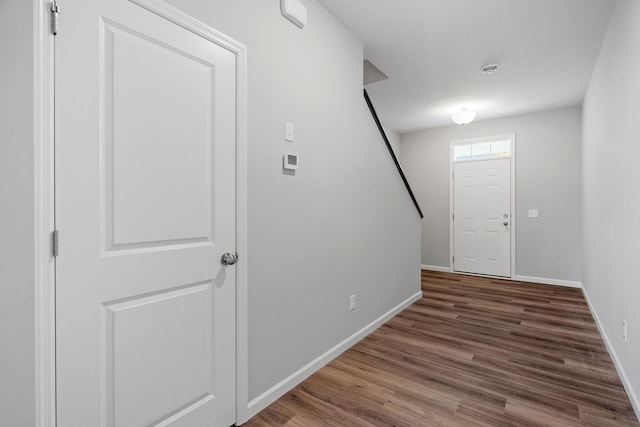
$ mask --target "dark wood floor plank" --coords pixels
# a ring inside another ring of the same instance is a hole
[[[576,289],[491,278],[424,271],[422,277],[424,297],[250,420],[245,426],[444,426],[448,427],[485,426],[596,426],[601,427],[640,426],[580,290]]]

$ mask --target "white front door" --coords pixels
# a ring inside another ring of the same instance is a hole
[[[511,273],[511,159],[490,160],[454,163],[453,187],[454,199],[454,217],[453,221],[454,239],[454,271],[508,277]]]
[[[235,250],[236,55],[211,41],[136,4],[137,0],[65,0],[56,42],[55,62],[56,224],[60,238],[60,252],[56,262],[56,340],[58,425],[62,427],[133,426],[228,426],[235,423],[235,267],[221,265],[221,254]]]

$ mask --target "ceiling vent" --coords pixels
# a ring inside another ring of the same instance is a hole
[[[488,75],[493,74],[497,72],[499,68],[499,65],[497,64],[489,64],[482,67],[481,70],[482,73]]]

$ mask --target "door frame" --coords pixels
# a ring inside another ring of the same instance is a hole
[[[473,143],[494,141],[498,139],[509,139],[511,143],[510,169],[511,191],[510,210],[511,208],[510,229],[510,249],[510,274],[509,278],[513,279],[516,275],[516,205],[516,133],[512,133],[482,137],[471,138],[460,140],[451,140],[449,146],[449,230],[450,240],[449,245],[450,253],[449,255],[450,271],[454,273],[454,264],[453,260],[454,252],[454,222],[453,218],[454,210],[454,186],[453,179],[454,163],[484,161],[481,159],[471,160],[459,162],[454,162],[454,149],[456,145],[461,145]],[[485,160],[497,160],[495,159],[483,159]],[[474,275],[485,276],[481,274]],[[472,273],[463,273],[466,274],[474,274]]]
[[[35,251],[34,262],[35,284],[35,355],[36,427],[56,427],[55,314],[55,263],[52,252],[52,235],[55,225],[55,210],[54,175],[55,168],[54,145],[54,37],[51,33],[50,10],[50,0],[32,0],[33,14],[34,106],[34,209]],[[248,420],[248,376],[247,223],[247,48],[243,45],[196,19],[160,0],[130,0],[138,5],[232,52],[236,58],[236,249],[240,260],[236,265],[236,422],[241,423]],[[64,31],[63,19],[60,31]]]

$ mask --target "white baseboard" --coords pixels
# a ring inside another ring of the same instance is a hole
[[[419,291],[366,326],[341,342],[305,366],[304,366],[259,396],[249,402],[248,407],[248,417],[247,420],[238,420],[240,424],[244,422],[255,415],[324,366],[400,312],[422,297],[422,291]]]
[[[588,305],[593,318],[601,335],[621,381],[632,405],[637,418],[640,419],[640,401],[637,396],[625,371],[598,316],[585,289],[583,287],[582,290],[583,294]]]
[[[511,279],[513,280],[551,285],[562,286],[577,288],[582,288],[582,283],[580,282],[546,278],[535,277],[531,276],[516,275]],[[494,277],[469,273],[461,272],[455,272],[449,267],[436,266],[423,264],[421,267],[422,270],[426,270],[442,272],[450,272],[458,274],[462,274],[486,277]]]
[[[517,281],[530,282],[551,285],[570,287],[577,288],[582,288],[582,282],[571,281],[555,279],[543,278],[528,276],[519,275],[515,275],[512,279]]]
[[[428,265],[424,265],[425,264],[421,265],[421,267],[422,270],[426,270],[442,272],[452,272],[452,269],[449,267],[438,266]]]

